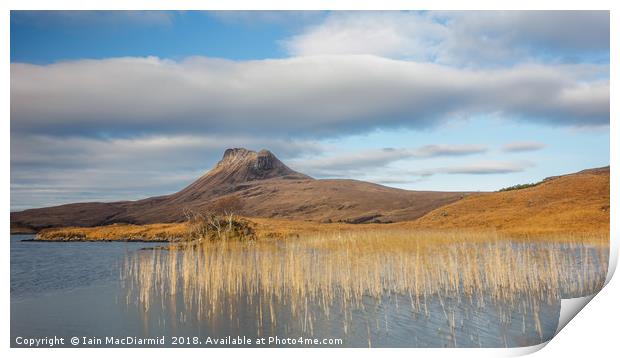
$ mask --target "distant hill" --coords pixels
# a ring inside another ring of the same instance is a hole
[[[610,167],[583,170],[577,173],[551,177],[536,185],[520,189],[499,192],[472,194],[461,200],[436,209],[407,225],[414,228],[453,229],[486,229],[523,234],[531,234],[557,232],[609,233],[610,225]]]
[[[465,193],[450,192],[412,191],[393,188],[356,180],[317,180],[289,168],[267,149],[257,152],[241,148],[226,150],[221,161],[211,170],[184,189],[174,194],[135,201],[126,201],[106,203],[77,203],[11,213],[11,232],[37,231],[49,227],[74,226],[88,227],[119,223],[142,224],[176,222],[184,220],[184,210],[200,211],[216,210],[224,203],[234,203],[235,211],[246,216],[334,222],[366,223],[375,222],[396,222],[416,219],[437,208],[461,199]]]

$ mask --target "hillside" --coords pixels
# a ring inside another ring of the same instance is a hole
[[[488,229],[517,234],[536,234],[557,232],[590,233],[609,233],[610,219],[610,167],[585,170],[577,173],[548,178],[537,185],[522,189],[489,193],[472,194],[461,200],[436,209],[407,225],[412,228],[422,229],[426,228],[439,229]]]
[[[599,242],[609,235],[609,194],[610,178],[609,167],[586,170],[578,173],[548,178],[537,185],[521,189],[490,193],[471,194],[461,200],[435,209],[423,216],[411,221],[396,222],[391,224],[374,224],[356,225],[344,223],[320,223],[292,219],[249,217],[259,238],[270,237],[283,238],[293,236],[344,231],[348,232],[376,230],[384,232],[414,232],[440,230],[446,234],[465,231],[494,232],[515,236],[525,236],[536,239],[547,238],[558,240],[581,240],[585,242]],[[40,231],[37,240],[143,240],[148,241],[159,240],[172,241],[184,238],[188,230],[185,223],[169,224],[131,225],[121,224],[87,228],[79,227],[53,228]],[[313,193],[312,184],[322,181],[312,181],[301,187],[311,189],[301,191]],[[333,187],[339,189],[338,185],[348,181],[323,181]],[[254,208],[265,208],[272,204],[251,203]],[[258,190],[268,190],[273,183],[262,184]],[[377,194],[368,193],[368,198]],[[295,212],[287,215],[294,216]]]
[[[170,223],[183,221],[185,210],[202,211],[216,210],[224,202],[235,202],[235,211],[243,216],[332,222],[368,223],[373,222],[396,222],[416,219],[434,209],[461,199],[465,194],[453,192],[426,192],[397,189],[355,180],[317,180],[289,168],[270,152],[265,150],[257,152],[239,148],[226,150],[221,161],[210,171],[185,188],[174,194],[135,201],[126,201],[107,203],[78,203],[11,213],[11,224],[12,232],[38,231],[44,228],[73,226],[86,227],[107,225],[119,223],[132,224]]]

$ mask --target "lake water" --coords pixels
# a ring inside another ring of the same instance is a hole
[[[128,293],[128,285],[122,278],[127,258],[151,259],[156,251],[140,249],[163,245],[146,243],[22,242],[23,239],[32,239],[32,235],[11,235],[11,347],[20,347],[25,338],[64,337],[64,346],[71,346],[70,337],[79,337],[80,347],[103,346],[119,346],[105,343],[106,337],[129,338],[128,343],[143,338],[164,338],[149,346],[189,347],[258,346],[293,347],[308,346],[383,347],[497,347],[534,345],[551,338],[556,329],[560,309],[559,301],[547,302],[542,298],[536,304],[536,312],[522,308],[531,303],[532,297],[513,298],[510,307],[487,298],[484,305],[463,299],[428,297],[423,308],[412,309],[412,298],[397,292],[387,292],[379,298],[366,296],[353,308],[342,309],[347,302],[336,297],[329,305],[329,315],[322,312],[320,302],[305,302],[304,310],[310,310],[312,319],[297,319],[303,312],[292,313],[285,300],[278,302],[262,302],[260,292],[249,293],[242,298],[230,297],[221,309],[207,318],[196,313],[198,306],[208,304],[200,301],[202,296],[188,297],[190,291],[178,289],[173,295],[153,289],[148,299],[151,303],[148,310],[135,299],[136,291]],[[133,277],[134,283],[142,284],[146,277]],[[170,254],[166,251],[156,250],[159,258]],[[247,340],[240,344],[231,340],[240,338]],[[265,342],[256,342],[261,338],[266,338]]]

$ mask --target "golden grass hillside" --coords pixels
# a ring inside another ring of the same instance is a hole
[[[610,167],[587,170],[573,174],[549,178],[537,185],[529,188],[500,192],[472,194],[459,201],[434,210],[417,220],[403,224],[410,228],[421,229],[451,229],[494,230],[507,233],[531,235],[555,233],[594,233],[609,234],[610,216]]]
[[[562,236],[573,237],[577,235],[591,242],[589,238],[609,238],[610,173],[608,168],[592,169],[573,174],[550,178],[535,186],[522,189],[500,192],[472,194],[457,202],[443,206],[414,221],[386,224],[352,224],[265,218],[246,218],[252,223],[257,238],[273,238],[280,239],[318,233],[406,230],[423,231],[436,230],[446,232],[497,232],[511,237],[520,236],[536,236],[562,240]],[[76,227],[43,229],[37,236],[37,240],[74,241],[98,241],[111,240],[134,241],[179,241],[187,237],[188,228],[186,223],[140,225],[120,224],[96,227]]]

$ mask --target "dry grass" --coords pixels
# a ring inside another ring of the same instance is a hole
[[[184,223],[173,223],[169,224],[134,225],[126,224],[119,224],[96,227],[79,227],[57,228],[44,229],[36,235],[36,239],[44,241],[172,241],[170,242],[179,241],[185,238],[187,234],[187,225]]]
[[[438,228],[415,222],[411,222],[387,224],[373,224],[319,223],[308,221],[302,221],[279,219],[255,218],[248,218],[256,234],[255,239],[283,239],[306,237],[314,235],[335,233],[348,234],[362,233],[370,231],[391,233],[397,231],[420,234],[434,232],[436,236],[449,237],[455,232],[466,233],[468,237],[491,234],[508,235],[514,240],[558,242],[568,241],[591,242],[609,241],[609,231],[596,227],[589,230],[572,231],[570,226],[549,225],[534,227],[516,227],[512,225],[509,230],[495,227],[491,225],[482,226],[462,227],[445,223]],[[37,240],[50,241],[168,241],[172,242],[187,241],[191,239],[191,230],[187,222],[179,223],[139,225],[117,224],[106,226],[82,228],[83,227],[53,228],[43,230],[36,235]]]
[[[119,224],[95,227],[81,227],[53,228],[45,229],[38,233],[37,240],[58,241],[176,241],[191,239],[191,227],[185,222],[180,223],[154,224],[141,225]],[[383,224],[369,224],[359,225],[339,223],[324,224],[308,221],[301,221],[278,219],[256,218],[248,218],[256,231],[256,237],[260,239],[267,238],[273,238],[284,239],[290,237],[297,237],[308,234],[339,231],[351,231],[356,232],[376,228],[388,227]]]
[[[418,220],[402,224],[414,229],[447,229],[494,230],[511,234],[538,236],[542,234],[578,233],[587,234],[608,234],[610,226],[610,183],[609,168],[605,168],[557,177],[543,182],[533,187],[517,190],[492,193],[473,194],[459,201],[434,210]]]
[[[287,307],[291,315],[305,331],[312,333],[313,322],[338,307],[341,311],[345,334],[348,328],[352,310],[364,309],[364,299],[369,297],[379,301],[388,297],[405,297],[415,316],[428,317],[429,302],[438,298],[454,338],[454,308],[444,303],[453,300],[473,308],[482,307],[489,302],[498,303],[508,311],[514,309],[537,318],[541,303],[555,303],[561,298],[593,293],[601,288],[606,275],[608,244],[607,237],[591,237],[584,241],[584,237],[576,237],[561,243],[553,242],[535,243],[494,234],[415,232],[396,228],[389,230],[384,228],[375,230],[315,233],[285,240],[267,239],[251,242],[228,241],[207,242],[180,250],[141,253],[125,262],[124,277],[128,287],[128,300],[136,300],[147,312],[152,304],[167,305],[160,300],[175,302],[177,296],[182,296],[187,313],[194,312],[197,319],[209,319],[230,311],[239,301],[257,305],[256,319],[263,325],[276,325],[275,307]],[[536,328],[542,338],[542,329],[539,321]]]

